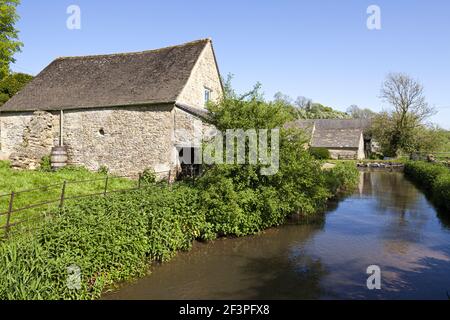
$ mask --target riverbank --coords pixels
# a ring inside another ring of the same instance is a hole
[[[180,251],[189,251],[194,240],[206,241],[225,236],[235,237],[256,234],[265,229],[282,224],[288,216],[282,214],[294,205],[305,210],[301,213],[313,215],[335,192],[352,188],[357,182],[354,177],[359,177],[356,168],[340,165],[317,176],[315,188],[320,187],[328,193],[317,195],[311,185],[297,185],[297,203],[269,202],[276,195],[262,189],[259,197],[256,192],[249,193],[252,189],[242,189],[241,196],[235,198],[230,191],[216,198],[218,190],[211,188],[223,181],[219,174],[210,185],[208,176],[194,185],[187,183],[178,183],[172,186],[165,184],[149,184],[142,190],[82,200],[68,205],[60,212],[52,212],[53,217],[47,221],[34,233],[17,236],[0,245],[0,299],[98,299],[104,290],[115,284],[145,275],[151,262],[167,262]],[[315,172],[299,172],[301,178]],[[321,184],[317,186],[317,178],[321,179]],[[311,200],[315,201],[315,207],[311,206]]]
[[[405,178],[402,173],[374,170],[361,172],[360,184],[350,195],[329,207],[324,214],[316,215],[322,218],[306,224],[289,224],[265,230],[253,236],[223,239],[207,242],[196,242],[190,251],[177,254],[169,263],[155,265],[151,268],[152,274],[134,281],[121,284],[119,288],[104,295],[102,299],[136,299],[140,300],[183,299],[329,299],[447,299],[446,291],[450,291],[449,275],[450,271],[450,221],[443,219],[421,191]],[[380,266],[382,273],[382,290],[367,290],[367,267],[373,264]]]
[[[424,190],[430,197],[435,204],[447,210],[450,210],[450,168],[442,164],[419,161],[411,161],[406,163],[405,168],[405,175]]]

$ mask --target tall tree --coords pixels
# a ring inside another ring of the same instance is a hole
[[[385,152],[390,156],[396,156],[400,150],[407,152],[413,152],[419,138],[418,133],[420,128],[424,127],[424,121],[429,117],[434,114],[434,109],[430,107],[426,101],[422,84],[403,73],[393,73],[388,75],[381,89],[381,98],[392,106],[392,110],[387,112],[383,112],[374,120],[374,133],[381,142],[385,142]]]
[[[7,101],[24,87],[28,83],[33,79],[33,76],[27,74],[21,73],[11,73],[0,80],[0,107]]]
[[[280,103],[284,105],[288,108],[290,113],[294,115],[298,119],[348,119],[349,115],[344,112],[339,111],[327,106],[321,105],[323,104],[313,102],[312,100],[304,97],[299,97],[294,101],[291,97],[280,92],[277,92],[274,96],[274,102]]]
[[[356,105],[351,105],[347,110],[346,112],[353,118],[356,119],[369,119],[373,118],[376,114],[375,112],[370,109],[366,108],[361,108]]]
[[[0,80],[4,78],[9,72],[9,64],[15,62],[14,54],[20,51],[22,44],[18,39],[18,31],[15,27],[18,17],[16,9],[20,2],[20,0],[0,0]]]

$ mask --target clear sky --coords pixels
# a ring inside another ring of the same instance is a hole
[[[231,0],[223,1],[201,0],[121,0],[23,0],[19,10],[21,18],[18,24],[21,39],[24,43],[23,52],[18,54],[13,70],[37,74],[56,57],[146,50],[208,37],[212,37],[222,75],[234,74],[234,86],[239,92],[249,89],[258,81],[262,83],[266,97],[271,99],[276,92],[280,91],[293,97],[304,96],[343,111],[352,104],[378,111],[388,107],[379,100],[380,85],[388,72],[406,72],[423,83],[429,103],[438,109],[438,114],[431,120],[450,130],[450,0],[307,0]],[[381,30],[368,30],[366,23],[368,6],[375,4],[381,8]],[[71,30],[66,27],[68,5],[79,5],[81,12],[81,30]]]

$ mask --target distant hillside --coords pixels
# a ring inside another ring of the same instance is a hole
[[[297,119],[351,119],[352,117],[350,114],[336,110],[330,107],[322,105],[323,104],[313,102],[313,101],[304,97],[298,97],[295,101],[290,97],[280,92],[274,95],[274,102],[283,103]]]

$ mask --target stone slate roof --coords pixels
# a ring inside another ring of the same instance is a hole
[[[313,119],[309,120],[299,120],[292,122],[288,125],[303,129],[312,135],[310,145],[313,147],[336,148],[358,148],[359,146],[361,135],[363,133],[370,127],[371,121],[367,119],[348,119],[343,120],[339,119],[338,120],[332,119]]]
[[[315,130],[311,142],[311,147],[337,148],[359,148],[362,130],[358,129],[319,129],[321,128]]]
[[[370,127],[371,123],[371,119],[318,119],[312,120],[315,124],[316,128],[325,129],[358,129],[365,130]],[[308,121],[307,119],[303,121]]]
[[[187,82],[194,66],[204,47],[210,42],[209,38],[176,46],[141,52],[90,56],[57,58],[39,74],[21,91],[2,106],[0,112],[11,111],[61,110],[120,106],[174,103]]]
[[[186,112],[203,119],[208,120],[209,120],[211,116],[208,110],[206,109],[198,109],[200,108],[190,106],[182,103],[176,102],[175,105],[178,108]]]

